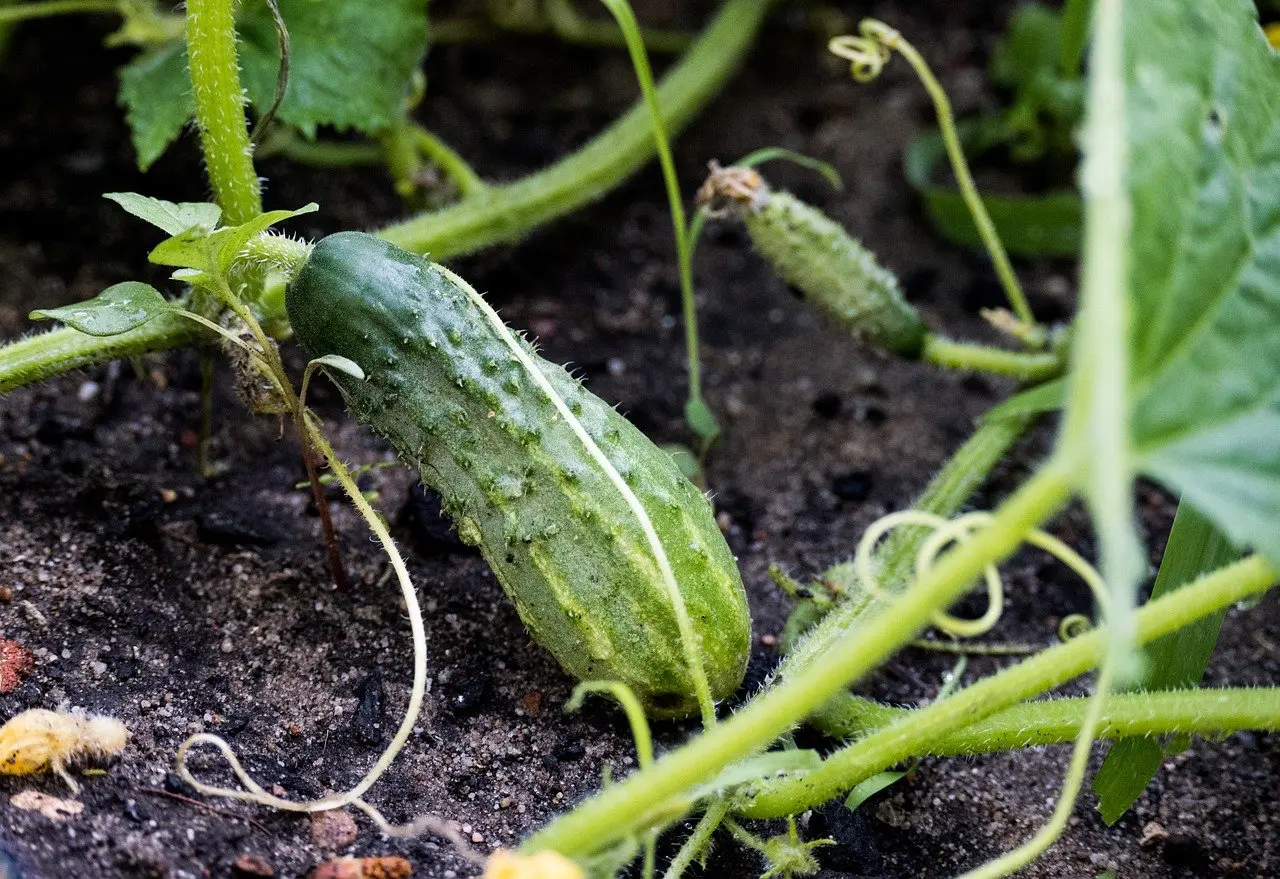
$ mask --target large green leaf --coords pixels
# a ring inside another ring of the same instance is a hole
[[[427,41],[426,0],[380,0],[373,4],[359,0],[279,0],[279,8],[291,40],[291,62],[288,88],[277,118],[313,136],[319,124],[374,133],[397,122],[412,76],[422,63]],[[269,107],[276,89],[279,60],[275,23],[264,0],[245,3],[238,22],[243,83],[256,108]]]
[[[1125,4],[1126,57],[1133,221],[1131,247],[1132,349],[1132,437],[1140,468],[1181,493],[1186,501],[1209,517],[1237,544],[1252,544],[1273,559],[1280,559],[1280,298],[1280,62],[1264,38],[1250,0],[1133,0]]]
[[[291,40],[289,85],[276,117],[313,137],[320,124],[375,134],[397,122],[412,77],[423,61],[427,42],[426,0],[380,0],[375,5],[356,0],[279,0],[279,8]],[[193,113],[184,44],[179,42],[157,48],[135,59],[121,70],[120,101],[125,105],[140,168],[147,169],[179,134]],[[263,111],[274,99],[280,60],[275,22],[264,0],[245,0],[238,13],[239,53],[242,83],[253,106]]]

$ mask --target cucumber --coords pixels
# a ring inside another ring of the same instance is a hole
[[[648,515],[678,584],[714,699],[729,697],[743,679],[750,646],[750,620],[740,575],[706,497],[680,473],[673,458],[559,366],[538,358],[529,344],[506,328],[474,290],[440,267],[365,233],[339,233],[320,240],[286,292],[286,306],[296,337],[312,357],[337,354],[361,366],[365,379],[328,369],[356,418],[385,437],[439,494],[462,539],[480,548],[531,634],[575,678],[619,680],[631,687],[652,716],[683,716],[698,708],[672,597],[637,513],[598,455],[607,460]]]
[[[919,356],[927,331],[916,309],[905,300],[896,276],[878,263],[874,255],[830,217],[787,192],[771,189],[755,169],[713,165],[712,173],[700,191],[699,200],[717,215],[726,213],[740,215],[756,250],[770,262],[778,275],[810,301],[864,342],[910,358]]]

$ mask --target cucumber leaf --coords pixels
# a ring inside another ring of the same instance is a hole
[[[411,79],[425,57],[428,33],[425,0],[380,0],[375,5],[359,0],[279,0],[279,9],[290,36],[291,52],[288,88],[276,117],[312,138],[320,124],[372,133],[391,127],[401,118]],[[268,108],[274,97],[280,58],[274,21],[265,1],[246,3],[238,19],[243,84],[256,108]]]
[[[100,337],[118,335],[137,328],[175,308],[153,287],[144,283],[131,281],[113,285],[92,299],[57,308],[33,311],[29,316],[33,319],[55,319],[87,335]]]
[[[214,203],[175,203],[134,193],[106,193],[104,197],[117,203],[127,212],[159,228],[172,236],[178,235],[197,227],[209,230],[214,229],[221,216],[221,209]]]
[[[425,0],[382,0],[374,6],[357,0],[279,0],[278,6],[290,36],[290,67],[287,91],[275,118],[313,137],[321,124],[373,134],[392,126],[402,117],[404,100],[425,55],[428,35]],[[125,106],[140,169],[146,170],[176,138],[194,114],[185,45],[180,41],[158,47],[135,58],[121,70],[119,100]],[[247,0],[238,11],[239,53],[242,84],[253,107],[268,108],[274,99],[280,59],[274,20],[264,0]]]
[[[184,45],[179,41],[142,53],[120,69],[119,103],[124,106],[139,169],[145,172],[180,135],[184,126],[194,113]]]
[[[1265,39],[1250,0],[1203,3],[1196,0],[1135,0],[1125,4],[1126,62],[1133,221],[1130,259],[1132,412],[1131,435],[1139,468],[1178,492],[1238,545],[1251,544],[1275,561],[1280,555],[1280,380],[1280,192],[1280,61]]]

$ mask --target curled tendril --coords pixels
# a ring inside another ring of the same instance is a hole
[[[847,35],[836,37],[830,40],[828,48],[831,53],[850,62],[851,75],[858,83],[866,83],[875,79],[892,57],[892,50],[899,45],[900,35],[897,30],[875,19],[864,19],[859,25],[859,36]]]
[[[1058,627],[1058,635],[1063,642],[1071,640],[1092,630],[1092,623],[1084,614],[1071,614],[1063,617]]]
[[[944,549],[954,543],[964,543],[992,521],[992,515],[984,512],[973,512],[951,519],[916,510],[904,510],[884,517],[872,524],[863,535],[856,552],[854,566],[860,583],[872,596],[882,600],[892,600],[880,583],[875,569],[874,548],[889,531],[901,526],[921,526],[934,529],[922,543],[915,558],[915,575],[918,580],[931,569]],[[963,619],[941,611],[934,615],[933,622],[938,629],[955,637],[977,637],[991,630],[1003,612],[1005,587],[995,565],[987,565],[982,572],[989,603],[984,614],[976,619]],[[1034,529],[1026,535],[1026,542],[1047,552],[1066,565],[1083,580],[1093,593],[1100,607],[1105,611],[1108,599],[1106,586],[1097,570],[1081,556],[1059,539],[1039,529]]]

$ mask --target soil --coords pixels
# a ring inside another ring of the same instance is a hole
[[[194,475],[192,448],[199,419],[199,357],[188,352],[91,370],[6,396],[0,414],[0,633],[35,652],[36,668],[0,702],[0,717],[33,707],[72,706],[121,718],[133,734],[127,750],[100,775],[82,777],[83,815],[60,823],[10,805],[9,796],[27,788],[69,796],[56,777],[0,779],[0,877],[228,877],[238,856],[258,854],[282,877],[301,876],[328,855],[306,818],[230,802],[192,802],[171,771],[176,745],[196,730],[225,735],[259,781],[305,799],[358,781],[399,719],[409,685],[408,630],[395,589],[384,581],[384,561],[349,506],[334,506],[353,589],[332,587],[293,437],[239,407],[224,372],[217,381],[215,451],[225,474],[207,482]],[[708,477],[752,599],[758,667],[768,667],[789,603],[765,574],[772,562],[803,578],[848,557],[865,525],[907,503],[1009,385],[882,357],[853,342],[788,293],[731,227],[714,228],[697,256],[707,393],[727,432],[709,460]],[[571,683],[531,641],[481,558],[455,545],[405,469],[391,466],[366,475],[404,546],[426,611],[432,687],[416,736],[370,797],[396,821],[427,811],[457,821],[481,852],[509,844],[599,787],[603,768],[628,773],[633,750],[621,715],[602,700],[562,713]],[[23,29],[7,52],[0,82],[0,337],[28,332],[27,311],[85,298],[117,280],[164,278],[144,258],[156,235],[99,197],[104,191],[137,190],[179,201],[206,196],[190,134],[145,177],[136,172],[109,70],[128,56],[100,48],[107,24],[68,18]],[[820,14],[778,13],[741,74],[677,145],[685,192],[695,189],[706,163],[777,143],[831,161],[846,177],[839,193],[811,174],[777,165],[770,174],[844,223],[898,273],[932,325],[962,337],[993,338],[976,313],[1000,297],[985,261],[936,239],[917,210],[899,167],[903,146],[930,123],[927,103],[902,63],[861,88],[821,51]],[[617,404],[657,441],[683,441],[684,369],[672,243],[660,176],[651,168],[604,200],[520,243],[456,263],[514,325],[534,329],[548,358],[578,364],[596,393]],[[1134,810],[1109,830],[1084,795],[1064,839],[1023,875],[1037,877],[1280,876],[1280,743],[1274,735],[1240,734],[1172,756]],[[422,118],[492,179],[513,179],[563,154],[624,110],[635,91],[623,54],[515,39],[434,52]],[[1048,816],[1066,763],[1065,747],[968,760],[929,761],[854,814],[822,812],[841,844],[825,851],[825,876],[945,876],[976,865],[1028,837]],[[1009,5],[934,1],[858,7],[902,27],[936,64],[962,113],[991,104],[982,67]],[[382,170],[316,171],[274,160],[261,163],[270,207],[322,204],[291,228],[307,236],[389,222],[405,212]],[[1090,610],[1085,590],[1044,559],[1027,553],[1007,567],[1013,602],[993,639],[1049,644],[1062,615]],[[1243,685],[1279,680],[1280,610],[1275,599],[1229,615],[1208,682]],[[933,698],[954,659],[908,649],[860,688],[907,705]],[[362,818],[345,854],[404,854],[422,877],[469,875],[473,870],[438,840],[384,841]],[[1035,261],[1018,266],[1041,315],[1069,315],[1074,291],[1070,264]],[[343,417],[340,401],[321,382],[313,398],[349,461],[390,461],[389,449]],[[1046,424],[1004,464],[975,504],[989,507],[1034,465],[1053,439]],[[710,2],[637,2],[642,20],[689,27],[705,17]],[[762,872],[754,856],[721,842],[704,875],[748,878]],[[1157,551],[1172,503],[1152,487],[1142,493],[1143,520]],[[1073,509],[1054,527],[1087,552],[1087,518]],[[667,723],[656,730],[661,747],[677,744],[693,727]],[[963,677],[970,682],[1002,663],[974,658]],[[205,777],[227,778],[213,757],[194,761]],[[1149,821],[1166,833],[1141,842]]]

